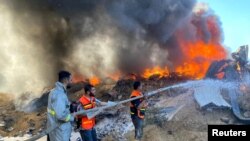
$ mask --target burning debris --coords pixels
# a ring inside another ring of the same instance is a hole
[[[248,58],[248,45],[244,45],[239,48],[237,52],[232,53],[232,56],[233,60],[228,59],[228,60],[223,59],[225,60],[214,61],[210,66],[206,74],[206,78],[212,78],[228,80],[238,81],[243,81],[246,76],[249,76],[250,68],[249,69]]]

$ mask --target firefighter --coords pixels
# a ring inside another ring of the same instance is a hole
[[[146,108],[148,105],[145,99],[141,98],[142,99],[139,99],[131,101],[130,106],[131,117],[133,124],[135,128],[135,140],[140,141],[143,135],[143,127],[145,112]],[[131,98],[139,96],[141,96],[144,94],[141,91],[142,88],[141,83],[142,82],[136,81],[133,85],[133,90],[130,97]]]
[[[99,100],[95,98],[95,93],[96,91],[93,85],[89,84],[87,84],[84,88],[85,93],[79,100],[84,110],[86,110],[91,109],[96,107],[96,104],[102,106],[106,105],[107,104],[106,102],[102,102]],[[97,141],[96,131],[94,127],[95,125],[95,117],[94,117],[90,119],[89,120],[87,116],[81,116],[81,127],[80,134],[83,140],[86,141]]]
[[[66,89],[68,85],[72,82],[71,74],[69,72],[65,71],[60,71],[58,74],[58,82],[55,83],[55,87],[49,94],[48,100],[47,115],[47,128],[50,128],[62,123],[62,125],[49,133],[49,140],[52,141],[68,141],[70,140],[71,132],[71,122],[75,121],[74,120],[74,117],[70,115],[70,111],[69,109],[70,103],[67,96],[67,92]]]

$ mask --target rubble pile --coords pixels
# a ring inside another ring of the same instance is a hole
[[[217,79],[221,79],[229,81],[242,81],[246,78],[245,77],[250,75],[250,66],[248,62],[248,45],[244,45],[239,47],[238,51],[231,53],[232,59],[227,59],[217,60],[211,63],[211,64],[208,69],[205,77],[208,78]]]

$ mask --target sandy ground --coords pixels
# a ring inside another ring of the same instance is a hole
[[[172,119],[171,121],[159,122],[161,123],[147,124],[144,128],[144,132],[143,141],[177,141],[207,141],[207,130],[208,124],[227,124],[220,119],[223,118],[228,118],[230,123],[237,123],[236,119],[232,115],[230,109],[212,109],[206,110],[200,109],[196,102],[195,102],[192,94],[192,90],[174,97],[167,98],[159,103],[159,105],[170,106],[181,104],[185,105]],[[134,130],[125,135],[129,141],[133,141],[134,135]],[[108,137],[103,140],[106,141],[116,141],[110,137]]]

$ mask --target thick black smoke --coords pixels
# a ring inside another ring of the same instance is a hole
[[[112,15],[119,24],[125,30],[139,34],[141,36],[145,35],[149,37],[149,39],[153,39],[159,42],[165,43],[173,33],[181,22],[185,20],[185,18],[191,14],[191,11],[196,1],[194,0],[136,0],[127,1],[121,0],[111,0],[113,1],[108,1],[107,5],[107,9],[110,15]]]
[[[56,80],[56,74],[58,70],[65,69],[69,70],[87,77],[95,75],[103,77],[113,73],[119,72],[123,74],[130,73],[140,73],[146,68],[157,66],[174,66],[173,61],[176,59],[178,51],[178,42],[175,32],[182,27],[192,26],[191,20],[193,8],[197,0],[10,0],[5,0],[0,2],[5,8],[3,16],[9,15],[5,20],[14,19],[14,23],[10,24],[12,29],[11,33],[18,37],[22,37],[27,46],[19,47],[26,50],[19,52],[13,47],[15,53],[23,57],[27,60],[33,59],[32,62],[28,63],[22,61],[17,64],[23,65],[22,71],[33,70],[31,78],[25,75],[26,79],[35,79],[49,85]],[[184,34],[191,35],[196,32],[194,27],[194,31],[187,30],[183,30]],[[3,72],[12,70],[6,68],[5,71],[0,73],[0,77],[8,78],[8,75]],[[6,49],[7,53],[11,53],[12,50]],[[9,64],[14,64],[11,60]],[[2,62],[0,67],[4,67]],[[12,44],[10,46],[18,46]],[[33,74],[37,71],[37,75]],[[18,78],[22,76],[18,74]],[[21,71],[19,69],[14,71]]]
[[[167,66],[171,66],[171,62],[169,61],[171,53],[178,53],[178,51],[174,52],[169,52],[169,49],[179,47],[175,45],[176,41],[173,34],[182,22],[187,22],[187,18],[191,16],[192,9],[195,3],[195,0],[153,0],[155,1],[149,0],[125,1],[121,0],[113,0],[107,7],[109,13],[121,29],[127,33],[132,39],[126,38],[129,45],[126,47],[118,50],[119,57],[119,61],[118,65],[120,69],[126,72],[133,70],[137,73],[141,72],[146,68],[150,68],[157,65],[162,67]],[[134,41],[137,44],[133,44]]]

